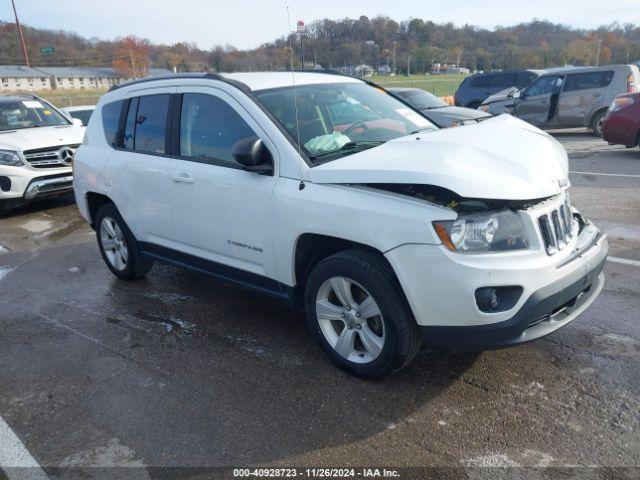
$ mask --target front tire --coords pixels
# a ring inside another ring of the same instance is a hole
[[[357,250],[350,250],[335,254],[320,262],[311,272],[305,290],[305,309],[310,330],[316,341],[336,365],[352,374],[366,378],[377,378],[400,369],[409,364],[419,350],[423,339],[399,284],[390,266],[380,255]]]
[[[113,274],[122,280],[136,280],[144,277],[153,266],[153,261],[145,257],[141,252],[137,241],[113,204],[107,204],[98,211],[95,221],[96,234],[99,248],[104,261]]]

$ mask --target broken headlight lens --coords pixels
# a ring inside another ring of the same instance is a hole
[[[11,166],[18,167],[24,164],[18,156],[16,152],[0,150],[0,166]]]
[[[519,215],[509,210],[489,213],[460,214],[456,220],[448,221],[437,221],[432,223],[440,239],[449,250],[463,253],[467,252],[500,251],[524,249],[529,246],[524,225]]]

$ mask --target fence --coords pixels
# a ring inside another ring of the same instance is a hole
[[[42,95],[41,96],[59,108],[83,105],[95,105],[102,94],[97,93],[92,95],[72,96],[62,96],[46,94]]]

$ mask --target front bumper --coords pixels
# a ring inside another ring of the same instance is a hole
[[[46,196],[70,192],[73,188],[73,175],[69,175],[65,176],[60,176],[45,178],[37,178],[30,182],[25,192],[24,196],[25,200],[32,200],[38,197]]]
[[[385,253],[396,273],[418,325],[423,331],[426,345],[454,350],[479,350],[503,347],[525,342],[547,335],[573,320],[594,301],[602,288],[605,276],[601,273],[608,251],[607,237],[594,226],[587,223],[564,250],[549,256],[538,242],[529,250],[469,255],[452,253],[441,245],[405,245]],[[474,293],[478,288],[519,286],[523,290],[516,302],[507,310],[488,313],[478,307]]]
[[[602,271],[606,258],[592,270],[583,276],[578,271],[561,281],[540,289],[531,295],[515,316],[506,321],[488,325],[461,327],[423,326],[421,329],[425,343],[428,347],[456,351],[487,350],[507,347],[539,339],[561,328],[577,318],[598,296],[604,285],[605,277]]]
[[[0,201],[5,201],[10,200],[18,202],[34,200],[42,197],[70,192],[73,188],[73,172],[71,168],[40,169],[36,169],[25,167],[0,167]]]

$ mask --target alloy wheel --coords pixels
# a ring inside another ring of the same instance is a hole
[[[380,310],[374,298],[369,292],[356,282],[346,277],[332,277],[324,282],[318,291],[316,299],[316,314],[321,331],[329,344],[336,352],[344,358],[355,363],[368,363],[376,359],[382,352],[385,341],[385,323]]]
[[[116,221],[109,217],[103,217],[100,227],[100,237],[103,250],[108,261],[114,269],[121,271],[125,269],[127,265],[129,256],[128,248],[122,231]]]

